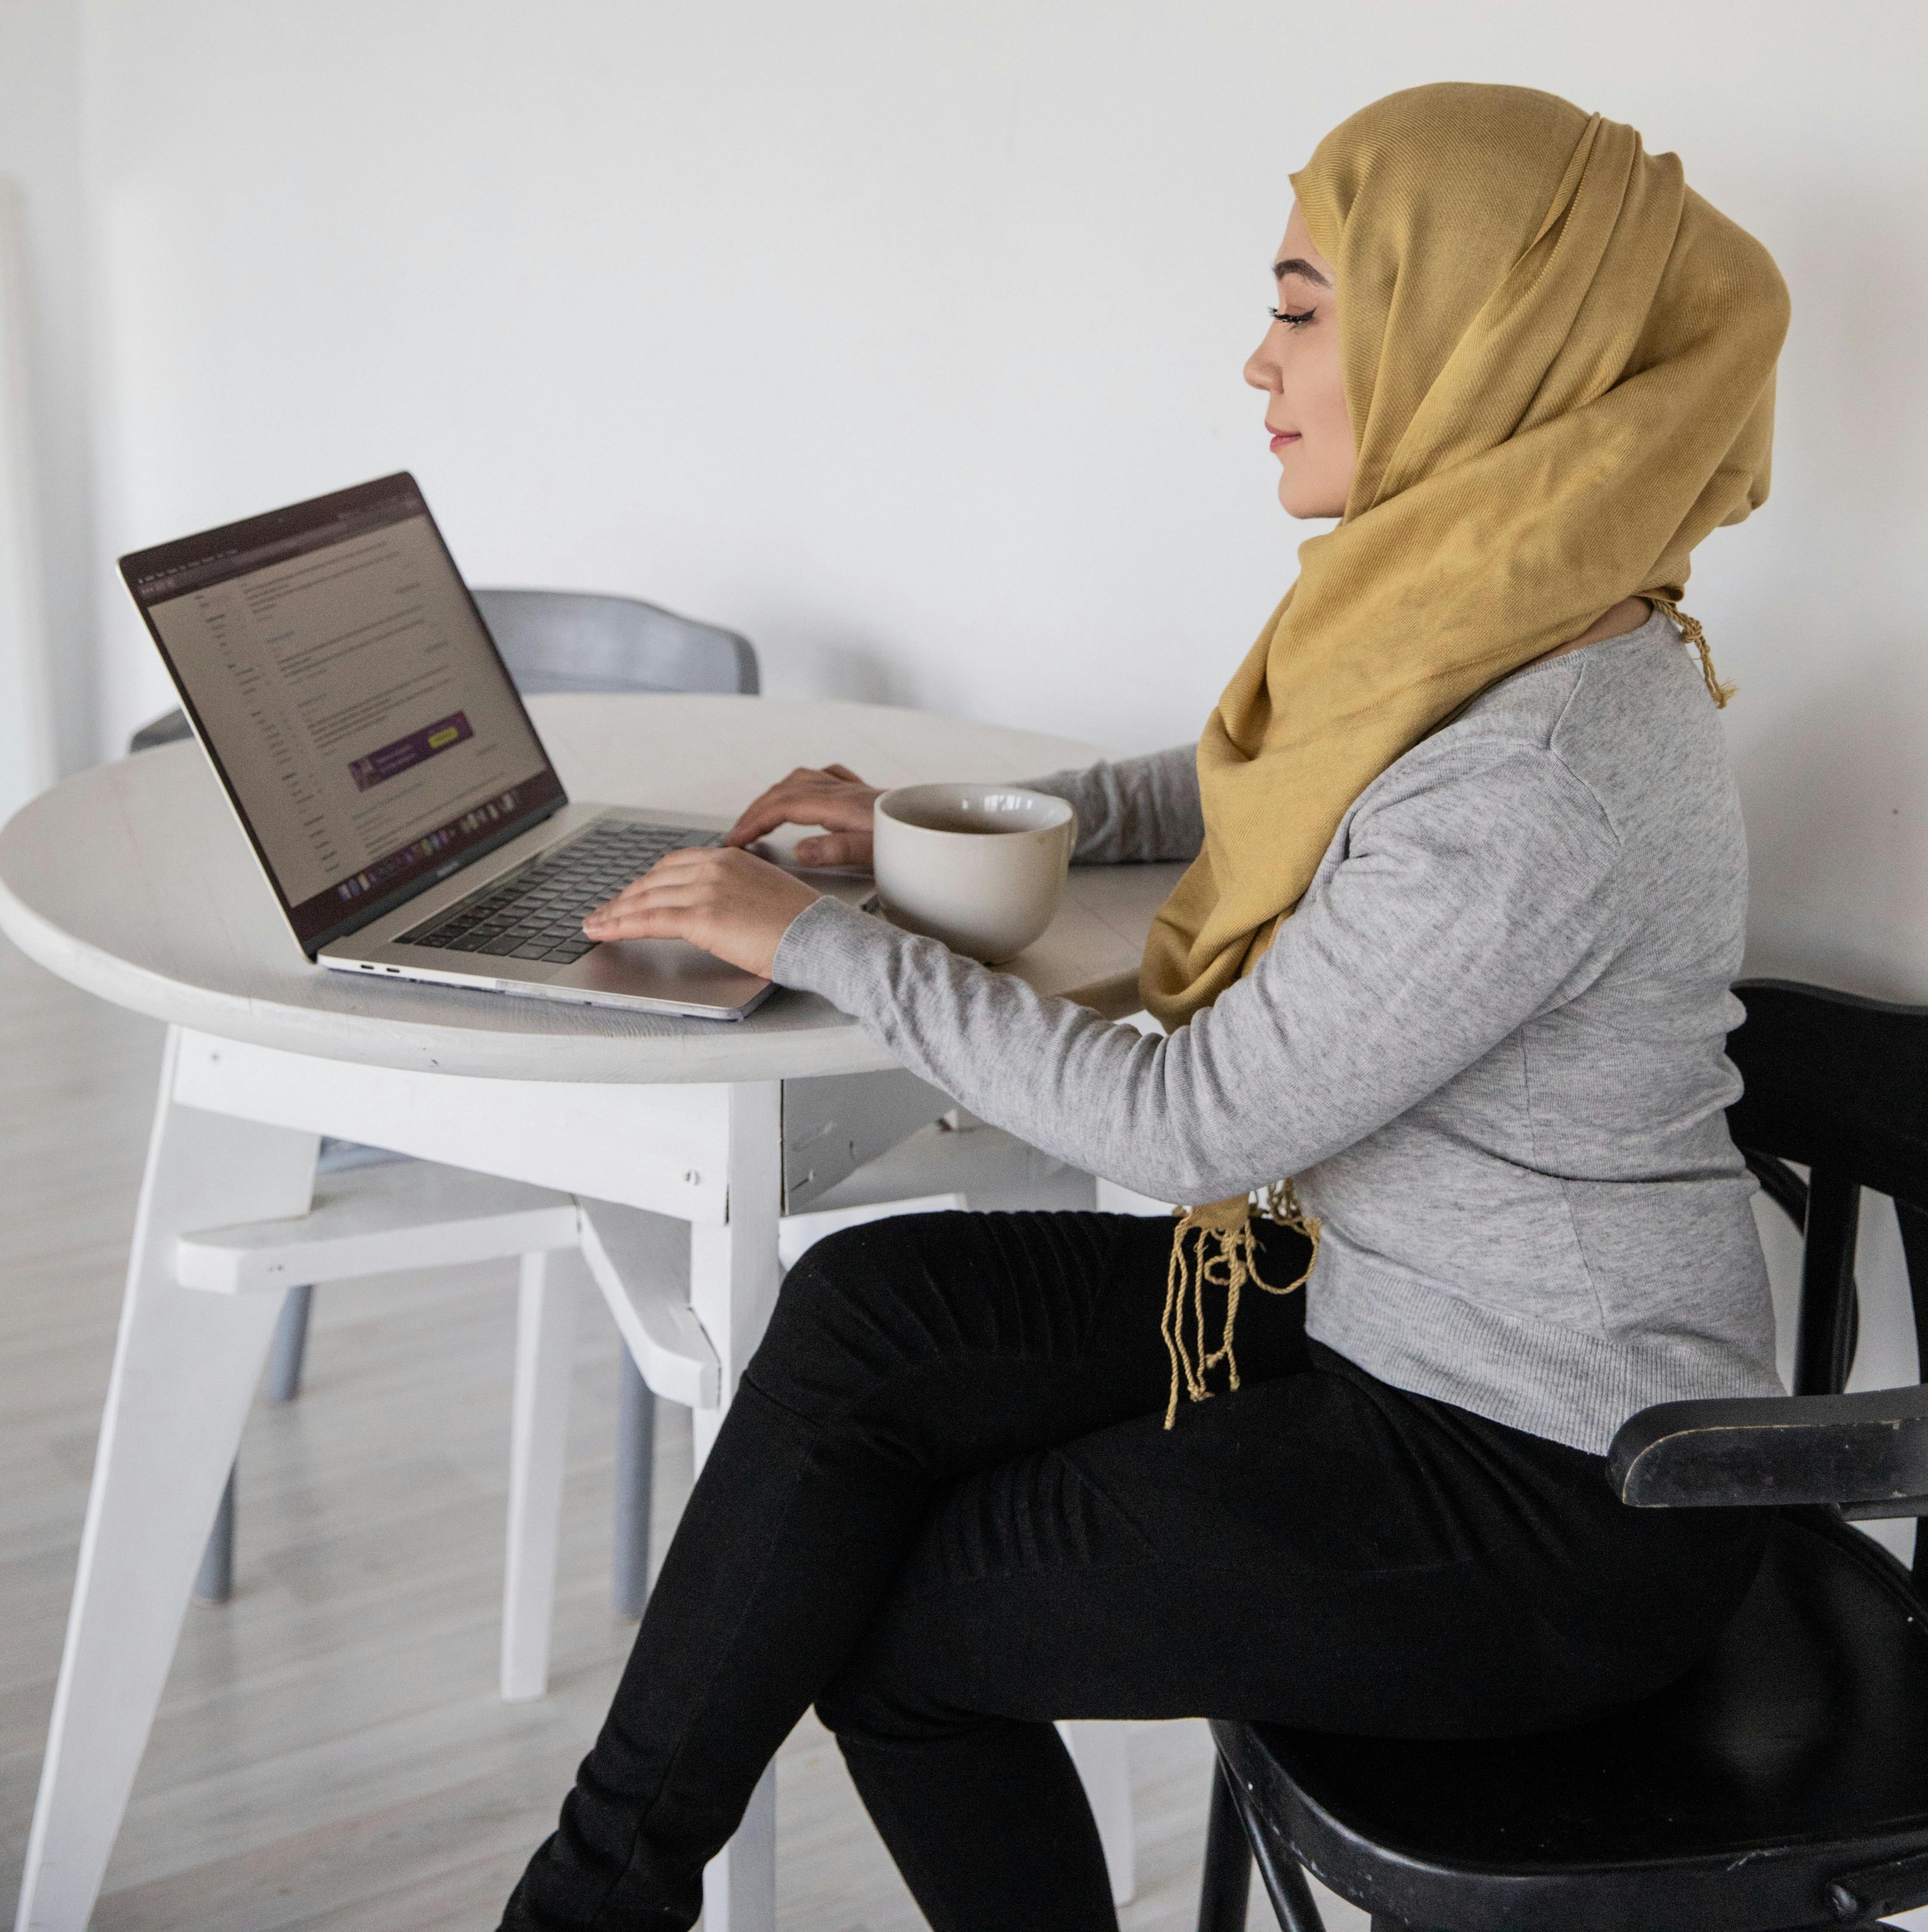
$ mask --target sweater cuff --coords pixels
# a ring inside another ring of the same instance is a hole
[[[853,992],[875,969],[873,963],[899,934],[897,928],[826,893],[817,898],[794,918],[780,939],[773,962],[771,978],[781,986],[817,993],[848,1012],[853,1010]]]

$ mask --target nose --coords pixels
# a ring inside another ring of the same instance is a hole
[[[1251,388],[1276,394],[1281,391],[1282,378],[1278,360],[1274,352],[1274,339],[1281,326],[1275,322],[1269,329],[1243,367],[1243,379]]]

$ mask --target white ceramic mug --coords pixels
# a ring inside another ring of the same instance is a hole
[[[880,796],[875,808],[874,867],[879,897],[888,916],[908,929],[938,938],[956,952],[990,964],[1009,960],[1041,935],[1056,914],[1076,836],[1075,813],[1065,800],[1008,784],[950,782],[899,787]]]

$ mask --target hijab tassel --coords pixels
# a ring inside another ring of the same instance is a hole
[[[1724,708],[1736,692],[1737,686],[1720,680],[1715,670],[1707,639],[1698,620],[1681,610],[1675,602],[1650,597],[1649,601],[1665,613],[1677,629],[1683,642],[1698,653],[1705,686],[1716,709]]]
[[[1255,1197],[1242,1196],[1179,1210],[1170,1257],[1161,1332],[1171,1364],[1170,1391],[1164,1427],[1173,1428],[1182,1393],[1194,1402],[1209,1399],[1209,1371],[1224,1363],[1231,1390],[1240,1387],[1233,1339],[1242,1292],[1248,1283],[1274,1294],[1288,1294],[1305,1285],[1317,1260],[1321,1223],[1302,1210],[1290,1178],[1272,1184]],[[1259,1273],[1254,1216],[1302,1234],[1311,1246],[1305,1268],[1294,1280],[1281,1286],[1266,1282]],[[1208,1285],[1225,1292],[1223,1329],[1215,1348],[1207,1346],[1205,1291]]]

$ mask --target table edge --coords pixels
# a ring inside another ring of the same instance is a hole
[[[322,1059],[457,1076],[574,1084],[729,1084],[893,1070],[902,1063],[846,1016],[842,1025],[789,1034],[737,1034],[737,1022],[689,1022],[705,1030],[642,1042],[591,1034],[574,1039],[465,1029],[239,1000],[192,986],[80,941],[26,904],[0,879],[0,931],[38,966],[98,998],[170,1025]],[[1137,1010],[1140,1003],[1135,975],[1120,973],[1057,995],[1114,1021]]]

